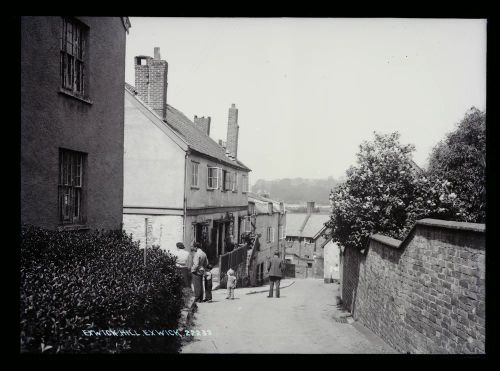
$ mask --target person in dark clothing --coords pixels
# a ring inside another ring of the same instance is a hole
[[[230,252],[233,251],[235,246],[233,242],[232,241],[232,237],[234,236],[230,236],[226,238],[225,246],[225,250],[226,252]]]
[[[205,297],[204,301],[207,302],[211,302],[212,300],[212,273],[211,271],[212,267],[209,263],[206,268],[204,279],[205,279]]]
[[[203,302],[203,280],[205,272],[205,269],[208,263],[206,254],[203,251],[199,242],[195,242],[194,247],[196,251],[193,258],[193,264],[191,268],[193,286],[194,290],[195,302]]]
[[[283,262],[279,257],[279,252],[275,252],[274,256],[268,261],[267,269],[269,273],[270,281],[270,286],[268,298],[273,298],[273,292],[274,286],[276,283],[276,298],[280,298],[280,282],[284,272],[285,266]]]

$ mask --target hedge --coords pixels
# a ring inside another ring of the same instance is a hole
[[[86,336],[83,330],[135,330],[139,333],[143,330],[177,329],[178,321],[183,303],[181,278],[175,271],[175,258],[158,248],[147,249],[147,265],[144,267],[144,250],[139,249],[139,245],[122,231],[51,231],[24,225],[21,230],[20,272],[21,276],[20,298],[21,352],[68,353],[176,352],[180,341],[177,336]]]

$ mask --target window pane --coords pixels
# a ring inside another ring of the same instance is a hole
[[[74,218],[75,216],[76,220],[79,220],[80,213],[81,197],[81,193],[80,195],[81,189],[79,189],[75,188],[74,207]]]
[[[81,92],[81,87],[82,89],[81,83],[82,79],[81,78],[81,64],[79,61],[75,61],[75,65],[76,67],[75,71],[76,75],[75,80],[75,85],[76,83],[75,89],[77,92]]]
[[[59,209],[60,221],[63,223],[68,223],[81,222],[82,208],[82,202],[83,168],[84,154],[77,152],[65,150],[60,150],[60,173],[59,177],[60,181],[59,192]]]
[[[83,59],[85,40],[84,41],[85,31],[79,23],[74,23],[69,19],[63,18],[62,35],[62,42],[61,51],[62,55],[61,62],[61,66],[62,86],[80,94],[84,93],[85,86],[84,81],[84,76],[85,72]]]
[[[76,163],[75,164],[75,170],[74,185],[78,187],[81,187],[82,167],[82,156],[80,155],[76,155],[75,158]]]
[[[63,199],[63,220],[68,221],[70,220],[70,214],[71,194],[69,186],[64,188]]]

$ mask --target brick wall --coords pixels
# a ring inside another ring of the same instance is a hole
[[[203,132],[209,136],[210,134],[210,130],[211,118],[210,116],[205,118],[203,115],[203,117],[199,117],[195,115],[193,121],[196,127],[197,127]]]
[[[351,249],[345,249],[343,272],[343,301],[354,317],[377,334],[398,351],[414,353],[485,353],[485,255],[484,224],[459,223],[425,219],[418,222],[404,242],[378,235],[372,236],[366,255]]]

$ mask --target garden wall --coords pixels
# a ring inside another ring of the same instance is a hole
[[[365,255],[353,249],[345,249],[343,273],[342,297],[344,304],[352,313],[354,318],[372,330],[398,351],[414,353],[485,353],[485,224],[460,223],[429,219],[419,220],[405,240],[401,241],[379,235],[372,235]]]

